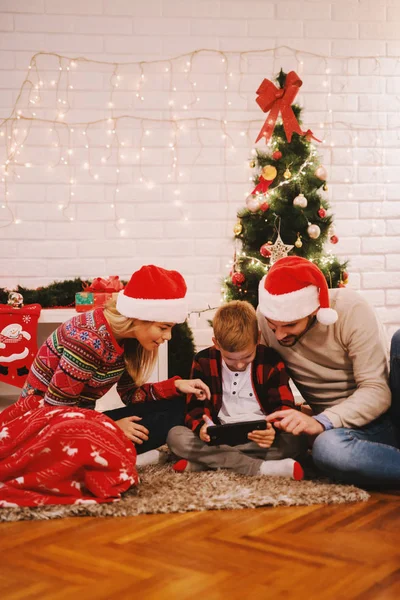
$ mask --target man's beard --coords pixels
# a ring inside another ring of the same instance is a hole
[[[303,331],[299,334],[297,335],[289,335],[285,338],[281,340],[278,340],[278,342],[281,346],[286,347],[293,347],[305,334],[315,323],[316,321],[316,317],[314,314],[313,316],[309,316],[308,319],[307,325]]]

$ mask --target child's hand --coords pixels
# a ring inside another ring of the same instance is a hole
[[[210,442],[210,437],[207,433],[207,429],[209,425],[209,423],[205,422],[203,426],[201,428],[199,434],[200,439],[204,442]],[[203,415],[203,419],[205,419],[206,415]],[[208,416],[207,419],[208,420],[209,420]]]
[[[141,417],[135,416],[123,418],[115,422],[122,430],[128,438],[130,440],[136,444],[141,444],[148,439],[149,430],[136,422],[141,420]]]
[[[248,434],[248,439],[258,444],[259,447],[264,448],[270,448],[274,441],[276,433],[274,429],[271,424],[272,423],[267,423],[267,429],[263,430],[254,430]]]

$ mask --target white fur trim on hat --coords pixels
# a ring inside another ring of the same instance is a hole
[[[188,307],[186,298],[168,299],[147,299],[133,298],[125,295],[123,289],[118,295],[116,307],[119,313],[129,318],[134,318],[148,321],[172,323],[182,323],[186,320],[188,313]]]
[[[324,325],[330,325],[334,323],[338,320],[338,315],[336,311],[334,309],[330,308],[320,308],[317,313],[316,317],[319,322]]]
[[[260,281],[259,288],[259,308],[261,313],[266,317],[272,320],[282,322],[293,322],[301,319],[311,314],[319,308],[319,291],[317,287],[313,285],[308,286],[296,291],[284,294],[274,295],[269,293],[264,287],[265,277]]]

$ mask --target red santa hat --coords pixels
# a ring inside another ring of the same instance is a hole
[[[148,321],[175,323],[181,323],[186,320],[188,311],[187,304],[185,297],[187,289],[185,281],[181,274],[176,271],[163,269],[154,265],[145,265],[134,273],[125,288],[118,295],[116,307],[121,314],[129,318],[135,318]]]
[[[275,262],[261,281],[259,285],[259,309],[264,316],[274,321],[287,322],[292,322],[308,316],[317,310],[316,317],[321,324],[328,325],[333,324],[338,318],[337,312],[329,307],[329,296],[327,282],[322,272],[315,264],[304,258],[292,256],[282,258]]]

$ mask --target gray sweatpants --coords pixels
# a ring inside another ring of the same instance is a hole
[[[254,476],[259,474],[261,463],[266,460],[278,460],[286,458],[296,458],[307,451],[308,444],[308,437],[303,435],[297,436],[281,432],[276,435],[273,445],[267,449],[260,448],[254,441],[242,445],[234,446],[223,445],[217,446],[210,446],[204,442],[191,430],[184,426],[175,426],[168,432],[167,443],[171,451],[177,456],[192,462],[199,463],[210,469],[217,469],[222,468],[229,469],[241,474]]]

